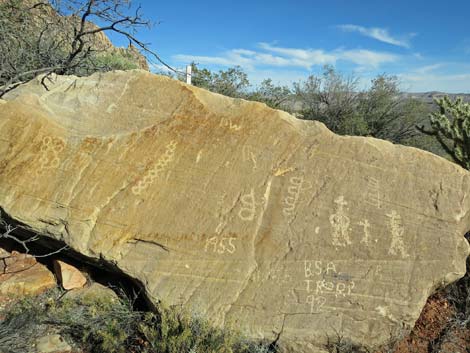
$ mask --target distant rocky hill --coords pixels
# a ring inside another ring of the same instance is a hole
[[[404,96],[421,100],[428,104],[434,104],[434,99],[438,99],[444,97],[444,96],[448,96],[452,99],[456,99],[458,97],[462,97],[465,101],[470,102],[470,94],[468,93],[448,93],[437,91],[429,91],[431,92],[411,93],[403,93]]]
[[[402,97],[413,98],[424,102],[430,106],[430,108],[435,107],[434,99],[438,99],[448,95],[453,100],[458,97],[462,97],[466,102],[470,102],[470,93],[448,93],[436,91],[432,91],[428,92],[414,92],[410,93],[406,92],[402,93]],[[288,111],[294,112],[300,112],[302,109],[302,103],[294,94],[282,104],[282,108]]]

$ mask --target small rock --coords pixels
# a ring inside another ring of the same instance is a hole
[[[67,342],[65,342],[61,336],[57,334],[53,334],[36,339],[36,353],[65,353],[73,351],[71,347]]]
[[[84,287],[87,281],[86,277],[77,269],[71,265],[68,264],[61,261],[55,260],[54,263],[54,270],[57,277],[62,286],[65,290],[69,290],[73,289],[82,288]]]

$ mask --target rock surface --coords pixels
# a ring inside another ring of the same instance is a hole
[[[54,271],[60,283],[65,290],[69,290],[82,288],[86,285],[87,281],[86,277],[77,269],[75,267],[64,262],[63,261],[55,260],[53,265],[54,267]]]
[[[98,302],[102,301],[106,303],[109,302],[118,302],[119,298],[115,292],[111,289],[98,283],[94,282],[87,286],[82,288],[74,289],[69,291],[64,295],[64,299],[80,299],[86,302]]]
[[[337,333],[371,347],[384,343],[390,336],[412,327],[432,291],[463,276],[469,247],[463,236],[470,228],[470,174],[458,166],[429,153],[371,138],[335,136],[320,123],[301,121],[283,112],[272,110],[262,104],[228,98],[142,71],[96,74],[87,78],[57,77],[46,92],[36,81],[11,92],[0,107],[0,207],[10,216],[35,231],[63,241],[88,257],[105,259],[143,283],[150,298],[172,304],[182,304],[220,324],[234,323],[253,337],[275,340],[289,352],[322,352],[326,338]]]

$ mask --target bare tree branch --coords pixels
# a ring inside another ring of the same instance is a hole
[[[162,60],[160,56],[150,48],[149,44],[143,42],[136,37],[137,30],[144,27],[149,28],[152,24],[142,16],[140,5],[133,10],[130,0],[64,0],[38,1],[31,5],[31,0],[2,0],[0,4],[0,97],[9,91],[41,74],[48,78],[51,74],[72,74],[82,76],[98,71],[106,71],[116,67],[103,61],[106,55],[120,55],[108,40],[99,35],[100,33],[113,32],[127,39],[131,45],[146,54],[147,58],[153,58],[173,72],[181,74]],[[129,51],[129,55],[136,55],[134,51]]]
[[[18,237],[13,234],[19,227],[14,227],[3,219],[0,212],[0,229],[5,229],[0,235],[0,239],[4,239],[11,240],[22,247],[25,253],[30,255],[36,258],[42,258],[51,256],[67,250],[70,246],[66,245],[54,251],[49,252],[45,254],[35,254],[31,253],[30,244],[38,241],[41,237],[37,234],[34,235],[26,239],[22,239]]]

